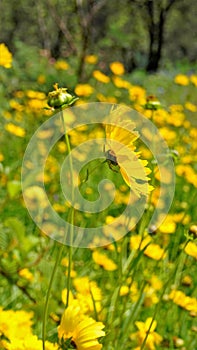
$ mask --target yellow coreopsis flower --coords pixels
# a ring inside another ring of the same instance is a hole
[[[38,339],[37,336],[31,334],[26,336],[22,339],[20,339],[16,338],[11,340],[11,342],[7,343],[5,349],[8,350],[42,350],[42,340]],[[58,350],[59,348],[57,344],[49,343],[51,342],[46,341],[45,344],[45,349],[48,350]]]
[[[98,57],[95,55],[89,55],[85,56],[85,62],[91,64],[96,64],[98,61]]]
[[[123,75],[125,71],[124,66],[121,62],[115,61],[117,62],[112,62],[110,65],[110,69],[112,72],[113,73],[116,75]]]
[[[110,78],[106,75],[98,70],[95,70],[93,73],[93,77],[100,82],[104,83],[108,83],[110,82]]]
[[[117,265],[109,258],[104,254],[97,252],[99,251],[94,251],[92,255],[92,257],[95,263],[102,267],[106,270],[109,271],[113,271],[117,269]]]
[[[134,143],[138,138],[139,136],[136,130],[133,122],[128,119],[124,119],[121,112],[121,107],[110,114],[115,115],[115,118],[112,118],[112,124],[106,124],[105,128],[106,136],[106,158],[111,169],[113,165],[114,166],[118,166],[121,174],[123,178],[126,183],[139,198],[142,195],[147,195],[148,191],[152,189],[148,184],[149,179],[147,176],[151,172],[149,168],[146,167],[148,163],[146,160],[140,159],[140,153],[136,151],[136,147]]]
[[[196,243],[189,241],[185,248],[186,255],[187,254],[190,256],[195,257],[193,258],[197,259],[197,244],[194,244]]]
[[[174,79],[174,82],[179,85],[186,86],[189,84],[189,79],[187,75],[182,74],[178,74]]]
[[[98,338],[105,336],[105,332],[103,331],[104,325],[102,322],[97,322],[93,319],[89,317],[80,315],[80,306],[70,305],[64,312],[61,321],[60,325],[58,328],[58,335],[61,343],[64,343],[72,345],[78,350],[98,350],[102,349],[102,344],[99,345]]]
[[[8,49],[4,43],[1,43],[0,46],[0,66],[2,66],[6,68],[11,68],[12,64],[12,55],[10,51]]]
[[[7,123],[9,124],[5,125],[5,130],[14,135],[20,137],[24,137],[25,135],[25,130],[23,128],[12,123]]]
[[[162,340],[162,336],[160,335],[156,332],[155,331],[157,324],[156,320],[152,321],[154,320],[150,317],[148,317],[145,322],[137,321],[136,320],[135,324],[138,329],[138,330],[136,333],[131,335],[131,339],[138,339],[138,344],[141,345],[145,341],[143,340],[147,337],[146,342],[146,344],[145,348],[149,350],[155,350],[155,345],[159,345],[160,344]],[[149,332],[148,335],[148,337],[147,334],[147,332]]]
[[[33,274],[28,270],[30,269],[24,268],[19,271],[19,276],[29,281],[33,281],[34,277]]]
[[[78,84],[75,88],[75,94],[78,96],[82,96],[87,97],[91,95],[94,91],[94,89],[91,85],[87,84]]]
[[[65,70],[69,69],[69,64],[64,60],[59,60],[57,61],[56,61],[55,65],[54,65],[57,70]]]

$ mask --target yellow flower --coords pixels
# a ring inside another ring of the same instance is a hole
[[[179,85],[186,86],[189,84],[189,79],[186,75],[182,74],[179,74],[175,76],[174,81],[175,83]]]
[[[19,274],[20,277],[24,278],[29,281],[33,281],[34,277],[32,273],[26,268],[24,268],[20,270],[18,274]]]
[[[75,94],[79,96],[82,96],[87,97],[91,95],[94,91],[94,89],[91,85],[87,84],[78,84],[75,88]]]
[[[46,76],[44,74],[40,74],[37,79],[37,82],[40,84],[45,84],[46,82]]]
[[[132,86],[129,90],[130,97],[131,101],[133,101],[137,102],[141,104],[145,104],[146,102],[146,93],[145,89],[139,86]]]
[[[4,156],[1,152],[0,154],[0,161],[1,163],[4,159]]]
[[[190,76],[190,80],[197,88],[197,75],[194,75],[194,74]]]
[[[154,260],[159,260],[165,257],[165,252],[163,248],[162,248],[157,244],[155,244],[151,243],[151,245],[150,243],[146,249],[145,248],[144,254],[150,258],[152,258]]]
[[[2,66],[6,68],[11,68],[12,64],[12,55],[10,51],[8,49],[4,43],[1,43],[0,46],[0,66]]]
[[[25,130],[23,128],[12,123],[7,123],[9,124],[5,125],[5,130],[12,134],[16,136],[23,137],[25,136]]]
[[[20,339],[16,338],[12,339],[11,342],[6,344],[6,349],[9,350],[42,350],[42,340],[38,339],[37,336],[31,334],[24,337],[24,339]],[[45,349],[48,350],[58,350],[59,348],[57,344],[49,343],[51,342],[46,341],[45,344]]]
[[[139,137],[138,133],[134,130],[136,125],[128,119],[124,119],[124,117],[122,114],[122,107],[120,107],[111,113],[112,119],[111,119],[113,124],[106,124],[105,128],[106,136],[106,157],[108,161],[110,167],[114,166],[118,166],[121,174],[126,184],[130,187],[137,197],[139,197],[142,195],[147,195],[148,191],[152,187],[148,186],[148,182],[149,178],[147,176],[151,171],[146,166],[148,162],[139,158],[140,154],[135,151],[136,147],[135,147],[134,143]]]
[[[99,350],[102,348],[102,344],[99,345],[98,338],[105,336],[105,332],[103,330],[104,326],[102,322],[97,322],[93,319],[89,317],[80,315],[80,307],[74,305],[70,305],[64,312],[61,321],[60,325],[58,328],[58,335],[61,341],[67,342],[71,344],[78,350]]]
[[[70,66],[69,65],[65,60],[59,60],[55,62],[55,65],[54,65],[57,70],[65,70],[69,69]]]
[[[104,83],[108,83],[110,82],[110,78],[106,75],[98,70],[94,70],[96,71],[93,71],[93,77],[100,82]]]
[[[175,221],[173,217],[173,215],[168,214],[163,222],[160,226],[159,228],[160,232],[168,234],[170,234],[174,233],[176,229],[176,225]]]
[[[197,106],[194,104],[190,102],[186,102],[185,104],[185,108],[191,112],[196,112],[197,110]]]
[[[189,241],[185,248],[185,252],[189,255],[195,258],[196,260],[197,258],[197,245],[193,242],[190,241],[190,243]]]
[[[90,281],[88,277],[84,276],[85,277],[79,277],[74,279],[73,281],[73,285],[74,285],[77,292],[76,297],[79,302],[80,306],[81,305],[84,312],[85,313],[89,312],[94,311],[94,305],[95,303],[96,310],[100,312],[101,306],[102,294],[100,289],[95,281]]]
[[[116,75],[123,75],[125,72],[124,66],[121,62],[115,61],[117,62],[112,62],[110,65],[110,69],[112,72],[113,73]]]
[[[185,293],[179,290],[172,290],[172,291],[169,295],[169,299],[173,301],[174,303],[188,311],[190,311],[194,316],[194,313],[196,317],[197,313],[197,299],[193,297],[190,297],[184,294]]]
[[[113,271],[117,269],[117,265],[110,259],[104,254],[97,252],[99,251],[94,251],[92,255],[92,257],[95,263],[102,267],[106,270],[109,271]]]
[[[151,236],[148,236],[148,235],[144,238],[139,235],[132,235],[130,239],[130,249],[139,250],[137,249],[143,250],[149,243],[150,245],[151,240],[152,240]]]
[[[156,320],[152,321],[154,320],[150,317],[148,317],[145,322],[137,321],[136,320],[135,324],[138,329],[138,331],[134,334],[131,335],[131,339],[137,339],[138,341],[138,345],[142,345],[142,342],[143,344],[145,338],[147,337],[146,342],[146,344],[145,348],[149,350],[156,350],[155,345],[159,345],[160,344],[162,340],[162,336],[155,332],[155,331],[157,324]],[[148,336],[147,335],[147,331],[148,333],[149,331]]]
[[[113,75],[112,80],[115,86],[119,88],[123,88],[127,89],[131,88],[132,85],[127,81],[118,76],[114,76]]]
[[[85,56],[85,62],[91,64],[96,64],[98,61],[98,57],[95,55],[89,55]]]
[[[19,311],[9,310],[4,310],[0,307],[0,334],[2,334],[9,339],[24,339],[26,336],[31,335],[32,331],[31,329],[33,313],[28,313],[24,311],[20,310]]]
[[[38,91],[31,90],[27,90],[26,92],[26,96],[29,98],[34,99],[38,99],[42,100],[46,98],[46,97],[45,93]]]

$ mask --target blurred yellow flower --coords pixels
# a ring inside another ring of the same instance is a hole
[[[40,84],[45,84],[46,82],[46,76],[44,74],[40,74],[37,79],[37,82]]]
[[[197,106],[194,104],[190,102],[186,102],[185,104],[185,108],[191,112],[196,112],[197,110]]]
[[[27,335],[23,338],[25,339],[20,339],[16,338],[10,340],[12,341],[8,343],[6,345],[6,350],[41,350],[43,349],[42,344],[42,340],[37,338],[37,336],[32,334],[31,335]],[[56,344],[51,343],[48,341],[46,341],[45,344],[45,349],[48,350],[58,350],[59,348],[60,347]]]
[[[4,310],[0,307],[0,334],[2,334],[9,339],[23,339],[27,336],[32,334],[32,330],[31,327],[33,322],[32,321],[33,313],[31,312],[26,312],[21,310],[17,311],[11,310]]]
[[[85,56],[85,62],[91,64],[96,64],[98,61],[98,57],[95,55],[89,55]]]
[[[54,67],[58,70],[66,70],[70,68],[69,64],[64,60],[59,60],[55,62]]]
[[[158,260],[157,261],[165,257],[165,252],[163,248],[161,248],[158,244],[150,243],[147,247],[144,252],[145,255],[154,260]]]
[[[113,271],[117,269],[117,265],[109,258],[108,259],[107,255],[106,255],[95,250],[92,254],[92,257],[95,263],[102,267],[106,270],[109,271]]]
[[[68,347],[72,345],[75,349],[80,350],[98,350],[102,349],[102,344],[99,345],[98,338],[105,336],[105,332],[103,330],[104,326],[102,322],[97,322],[93,319],[89,317],[80,315],[80,307],[74,305],[70,305],[64,312],[61,321],[60,325],[58,328],[58,334],[60,341],[68,342]]]
[[[1,152],[0,154],[0,161],[1,163],[4,159],[4,156]]]
[[[132,85],[127,81],[118,76],[114,76],[113,75],[112,80],[115,86],[119,88],[123,88],[128,89],[132,87]]]
[[[137,249],[143,250],[149,243],[150,245],[151,240],[152,240],[151,236],[149,236],[147,235],[144,239],[142,236],[138,235],[132,235],[130,239],[130,249],[139,250]]]
[[[146,102],[146,90],[143,88],[139,86],[132,86],[129,90],[130,100],[144,105]]]
[[[176,223],[173,217],[173,215],[168,214],[165,219],[159,227],[160,232],[167,234],[171,234],[175,232],[176,230]]]
[[[76,84],[75,90],[75,94],[78,96],[82,96],[87,97],[91,95],[94,91],[94,89],[91,85],[87,84],[78,84],[77,86]]]
[[[117,61],[110,63],[110,70],[111,70],[113,74],[118,75],[123,75],[125,72],[124,65],[120,62]]]
[[[82,277],[78,277],[73,280],[73,285],[74,285],[77,292],[76,297],[84,313],[88,313],[94,311],[94,307],[96,308],[97,312],[101,310],[101,306],[102,294],[100,289],[95,281],[92,281],[86,276]]]
[[[120,296],[124,296],[129,294],[129,287],[126,285],[122,285],[120,289]]]
[[[34,277],[33,274],[28,270],[30,269],[24,268],[20,270],[18,274],[19,274],[20,277],[24,278],[29,281],[33,281]]]
[[[175,76],[174,81],[176,84],[180,85],[185,86],[189,85],[189,79],[187,75],[181,74],[179,74]]]
[[[12,64],[12,55],[10,51],[8,49],[4,43],[1,43],[0,46],[0,66],[2,66],[6,68],[11,68]]]
[[[194,297],[190,297],[186,295],[185,294],[183,291],[179,290],[172,290],[170,294],[169,295],[169,299],[173,301],[174,303],[188,311],[190,311],[193,315],[197,315],[197,299]]]
[[[197,88],[197,75],[194,75],[194,74],[190,76],[190,80]]]
[[[189,241],[185,248],[185,252],[189,255],[195,258],[196,260],[197,258],[197,244],[194,244],[196,243],[190,241],[190,243]]]
[[[100,93],[99,92],[96,96],[99,101],[102,102],[107,102],[116,104],[117,102],[117,101],[116,97],[112,96],[106,96]]]
[[[100,82],[105,83],[106,83],[106,84],[110,82],[110,78],[106,75],[100,71],[99,70],[95,70],[94,72],[93,70],[93,77]]]
[[[154,350],[156,349],[155,345],[159,345],[163,339],[161,335],[160,335],[156,332],[155,331],[157,324],[156,320],[152,320],[154,319],[152,317],[148,317],[145,322],[137,321],[136,320],[135,324],[138,329],[138,331],[130,336],[133,341],[137,339],[138,343],[138,345],[142,345],[146,337],[146,342],[145,349],[150,350]],[[147,337],[147,332],[149,332],[148,335]]]
[[[24,137],[25,135],[25,130],[23,128],[12,123],[9,123],[5,125],[5,130],[14,135],[20,137]]]
[[[45,93],[38,91],[31,90],[27,90],[26,92],[26,96],[29,98],[34,99],[38,99],[42,100],[47,98],[46,97]]]

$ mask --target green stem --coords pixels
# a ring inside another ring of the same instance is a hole
[[[64,246],[64,244],[62,244],[58,255],[57,256],[53,270],[51,276],[48,289],[47,292],[45,304],[44,309],[43,323],[42,330],[42,346],[43,350],[45,350],[46,330],[46,326],[48,311],[49,302],[52,286],[57,269],[58,266],[61,258]],[[74,210],[73,205],[70,210],[71,210],[71,217],[70,221],[71,227],[70,235],[69,248],[69,262],[68,266],[67,287],[66,308],[68,307],[69,301],[69,296],[71,276],[72,256],[72,250],[74,227]],[[68,135],[66,131],[62,109],[60,109],[60,115],[64,129],[65,141],[67,146],[68,154],[70,154],[71,150],[70,142],[69,139]],[[73,204],[74,198],[74,187],[73,176],[74,172],[73,171],[73,166],[72,159],[73,158],[69,157],[69,163],[71,178],[71,199]]]
[[[57,269],[58,266],[61,258],[64,246],[63,243],[60,248],[60,251],[58,252],[54,267],[53,268],[53,269],[49,283],[48,289],[47,292],[45,304],[44,309],[43,323],[42,328],[42,344],[43,350],[45,350],[46,331],[46,325],[48,312],[49,300],[51,292],[51,290],[54,279]]]
[[[74,215],[75,213],[73,205],[74,199],[74,188],[73,175],[74,175],[72,158],[70,155],[69,160],[70,175],[71,181],[71,205],[72,205],[70,210],[71,212],[70,225],[71,228],[70,232],[69,251],[69,261],[68,266],[67,285],[67,289],[66,304],[66,308],[68,307],[69,303],[69,299],[71,280],[71,271],[72,265],[73,251],[72,247],[73,243],[74,227]],[[68,152],[68,156],[71,152],[71,147],[69,137],[66,131],[64,120],[63,112],[61,108],[60,113],[60,114],[62,121],[62,122],[64,129],[65,140]]]

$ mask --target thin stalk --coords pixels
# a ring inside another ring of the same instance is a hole
[[[60,250],[57,256],[54,267],[53,268],[47,292],[46,299],[44,307],[44,312],[42,330],[42,346],[43,350],[45,350],[46,329],[46,325],[47,319],[49,302],[51,291],[52,286],[57,269],[58,266],[61,258],[64,247],[63,243],[60,248]]]
[[[58,255],[57,256],[53,270],[51,276],[49,283],[49,286],[47,292],[45,304],[44,308],[44,312],[42,330],[42,349],[45,350],[46,330],[46,326],[48,311],[49,302],[52,286],[54,279],[62,254],[64,248],[64,244],[62,244]],[[72,257],[73,253],[72,248],[73,239],[74,227],[74,209],[75,208],[71,207],[70,220],[71,228],[70,232],[69,253],[68,275],[67,278],[67,289],[66,304],[66,308],[68,307],[69,301],[69,296],[71,276]],[[63,113],[62,109],[60,109],[60,115],[62,122],[64,130],[65,140],[67,146],[68,154],[70,154],[71,150],[71,148],[69,138],[67,133],[66,132],[64,120]],[[69,157],[69,163],[71,178],[71,199],[73,204],[74,199],[74,195],[73,170],[73,166],[72,159],[73,158]]]
[[[70,226],[71,227],[70,232],[69,251],[69,258],[68,256],[69,261],[68,266],[67,285],[66,307],[67,308],[69,304],[69,297],[71,281],[71,269],[72,265],[73,249],[72,249],[74,230],[74,208],[72,205],[71,210],[70,208],[71,213]],[[71,204],[73,205],[74,201],[74,188],[73,175],[74,175],[72,158],[70,155],[69,160],[70,175],[71,183]],[[64,120],[63,112],[61,108],[60,110],[60,115],[62,122],[64,130],[65,140],[68,152],[68,156],[71,152],[71,147],[69,137],[66,131]]]

